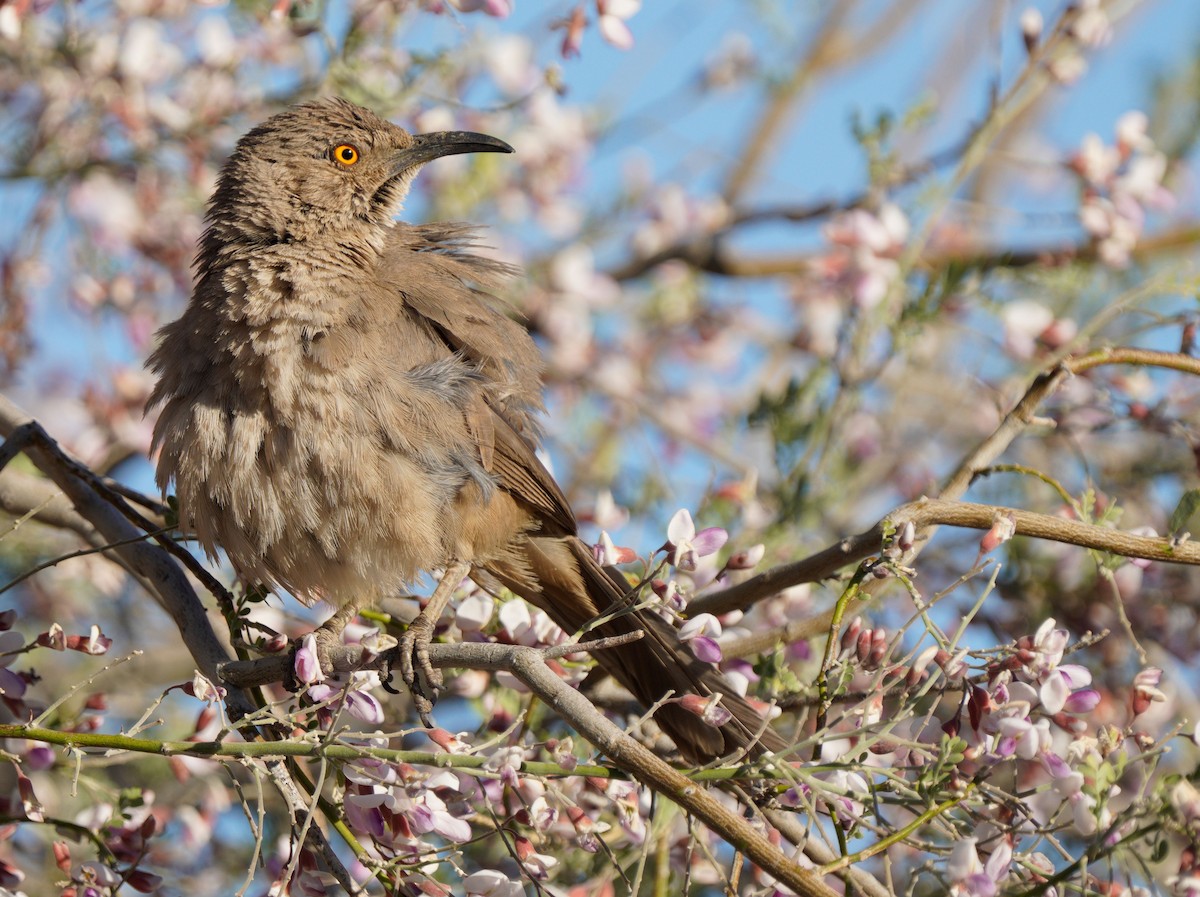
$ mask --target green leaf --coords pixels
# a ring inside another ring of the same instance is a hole
[[[1169,523],[1169,532],[1172,537],[1179,535],[1191,519],[1200,509],[1200,489],[1193,489],[1184,493],[1171,516]]]

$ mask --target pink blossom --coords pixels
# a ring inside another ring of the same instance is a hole
[[[1117,148],[1106,146],[1101,137],[1094,133],[1089,133],[1084,136],[1079,150],[1071,161],[1071,165],[1086,182],[1095,185],[1105,184],[1114,176],[1121,162],[1121,155]]]
[[[508,96],[523,96],[536,89],[543,76],[534,59],[534,49],[529,37],[514,34],[494,35],[488,42],[485,50],[489,74],[500,89]],[[422,122],[421,130],[434,130]]]
[[[119,58],[119,67],[122,75],[130,80],[151,83],[165,80],[183,66],[183,54],[171,41],[162,22],[149,17],[138,17],[131,22],[125,34]]]
[[[594,546],[594,553],[597,561],[603,565],[612,566],[632,562],[637,556],[635,551],[631,548],[615,545],[607,532],[601,531],[599,542]]]
[[[1146,209],[1168,209],[1175,199],[1163,184],[1168,166],[1166,155],[1158,151],[1147,133],[1148,121],[1144,113],[1134,110],[1121,116],[1116,125],[1116,146],[1109,147],[1095,134],[1085,135],[1079,151],[1071,158],[1070,167],[1079,174],[1084,186],[1081,197],[1080,221],[1084,229],[1092,238],[1098,257],[1110,267],[1123,267],[1129,264],[1131,252],[1144,230]]]
[[[1060,662],[1069,640],[1069,634],[1066,630],[1054,628],[1056,621],[1052,618],[1048,618],[1041,625],[1032,638],[1030,646],[1035,653],[1033,660],[1029,665],[1032,672],[1037,675],[1052,669]]]
[[[1063,710],[1074,689],[1087,687],[1091,682],[1091,673],[1079,665],[1062,665],[1044,674],[1041,678],[1039,697],[1042,704],[1048,713],[1055,714]]]
[[[667,532],[670,563],[685,572],[693,572],[697,570],[699,558],[713,554],[721,548],[729,537],[726,531],[718,527],[707,528],[697,533],[690,513],[685,509],[681,509],[674,515],[669,523]]]
[[[1177,812],[1191,828],[1200,822],[1200,792],[1188,779],[1181,778],[1171,791],[1170,800]]]
[[[610,490],[602,489],[597,492],[593,506],[589,514],[581,515],[581,519],[588,519],[597,526],[606,530],[617,530],[628,522],[630,515],[628,509],[621,506],[616,503]]]
[[[999,719],[996,723],[997,732],[1000,736],[1000,742],[996,748],[1000,756],[1015,756],[1025,760],[1031,760],[1050,743],[1049,721],[1043,718],[1034,723],[1026,716],[1006,716]]]
[[[322,682],[326,679],[321,667],[314,634],[308,633],[302,640],[300,646],[296,652],[294,663],[295,674],[298,682],[304,685],[311,685]]]
[[[721,649],[716,640],[722,634],[722,624],[713,614],[701,613],[687,620],[679,631],[680,639],[689,644],[694,656],[705,662],[715,664],[720,662],[722,655]]]
[[[33,742],[28,742],[28,746],[23,755],[23,765],[32,772],[41,771],[52,767],[55,759],[54,751],[49,745]]]
[[[559,251],[552,259],[549,273],[551,286],[558,292],[580,299],[589,307],[605,307],[611,305],[620,295],[620,287],[612,278],[596,270],[594,256],[591,249],[583,243],[576,243]]]
[[[0,7],[0,38],[15,42],[20,38],[21,26],[20,12],[16,3],[7,3]]]
[[[517,644],[532,646],[562,643],[567,637],[546,614],[539,610],[531,610],[528,604],[519,599],[507,601],[501,604],[498,616],[500,622],[511,641]]]
[[[947,876],[953,886],[951,892],[956,897],[994,897],[999,891],[999,885],[1007,877],[1013,854],[1011,845],[1003,839],[998,843],[985,864],[980,861],[977,848],[978,840],[975,836],[956,840],[947,861]]]
[[[373,671],[357,671],[349,674],[329,678],[308,687],[307,694],[310,699],[319,703],[331,702],[335,705],[340,701],[343,709],[352,716],[371,725],[379,725],[384,721],[383,705],[369,692],[380,685],[379,674]]]
[[[1149,118],[1142,110],[1132,110],[1123,114],[1118,120],[1115,127],[1115,131],[1118,141],[1118,148],[1122,155],[1127,155],[1136,150],[1153,150],[1154,146],[1153,142],[1148,136]]]
[[[1067,698],[1063,708],[1065,712],[1073,714],[1082,714],[1091,712],[1100,704],[1102,697],[1099,691],[1085,688],[1070,694]]]
[[[516,786],[519,780],[518,774],[525,759],[525,750],[515,745],[495,750],[488,758],[484,768],[492,772],[498,772],[502,781],[507,785]]]
[[[716,694],[705,697],[694,694],[687,694],[671,700],[676,702],[685,709],[699,717],[711,726],[719,728],[729,722],[733,714],[721,704],[721,694]]]
[[[1080,44],[1086,47],[1093,48],[1105,45],[1112,40],[1113,30],[1108,14],[1103,8],[1100,0],[1079,0],[1076,9],[1075,19],[1070,26],[1070,32]]]
[[[484,592],[480,591],[469,596],[460,603],[456,611],[455,618],[456,625],[463,633],[478,632],[489,624],[494,614],[496,602],[493,597]]]
[[[824,227],[823,234],[837,248],[828,261],[829,275],[834,284],[848,292],[860,308],[873,308],[887,296],[900,271],[895,259],[909,236],[909,221],[899,207],[887,202],[875,212],[857,208],[841,213]]]
[[[1014,356],[1021,359],[1032,358],[1035,354],[1037,338],[1054,322],[1054,315],[1052,311],[1040,303],[1030,300],[1019,300],[1005,304],[1001,311],[1001,317],[1004,327],[1004,338],[1005,348]]]
[[[1014,516],[1010,513],[998,515],[994,519],[991,527],[980,540],[980,551],[984,554],[991,552],[1000,545],[1010,540],[1016,532],[1016,521]]]
[[[444,801],[431,791],[423,791],[415,804],[406,814],[414,831],[420,834],[433,832],[453,842],[464,842],[471,838],[471,829],[468,822],[450,811]]]
[[[1135,716],[1140,715],[1148,710],[1153,703],[1164,702],[1168,699],[1166,694],[1158,688],[1162,675],[1162,670],[1154,667],[1149,667],[1142,670],[1135,676],[1132,703],[1132,708]]]
[[[99,627],[93,623],[87,636],[77,635],[67,636],[65,644],[68,649],[91,655],[102,655],[108,652],[113,640],[103,635]]]
[[[12,630],[0,631],[0,695],[12,700],[20,700],[28,689],[24,678],[7,669],[20,655],[20,651],[24,646],[24,639],[19,633]]]
[[[190,684],[190,693],[195,697],[208,703],[213,703],[224,699],[225,689],[216,685],[210,680],[198,671],[196,671]]]
[[[451,6],[461,12],[468,13],[481,11],[490,16],[498,18],[505,18],[511,14],[513,6],[512,0],[444,0]]]
[[[526,873],[536,881],[545,881],[549,876],[549,871],[559,863],[558,859],[550,855],[537,852],[531,841],[521,836],[513,838],[516,855]]]
[[[633,35],[626,22],[641,9],[641,0],[596,0],[596,7],[598,15],[598,27],[603,38],[611,45],[623,50],[630,50],[634,43]]]
[[[1048,70],[1052,78],[1059,83],[1065,85],[1070,85],[1078,81],[1087,70],[1087,62],[1080,53],[1072,52],[1062,55],[1050,61]]]
[[[825,795],[837,817],[846,825],[854,825],[858,823],[863,813],[863,803],[857,798],[870,796],[870,789],[866,780],[858,773],[843,769],[838,769],[821,776],[828,790]]]
[[[471,874],[463,879],[462,886],[466,897],[524,897],[525,889],[522,882],[512,880],[496,870],[484,869]]]

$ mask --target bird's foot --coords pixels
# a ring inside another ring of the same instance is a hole
[[[323,672],[345,672],[345,663],[335,663],[335,652],[340,653],[344,645],[344,630],[357,616],[359,608],[357,603],[351,602],[340,607],[314,631],[317,653]]]
[[[395,650],[399,659],[401,677],[411,693],[417,710],[423,724],[428,728],[434,727],[431,714],[439,692],[443,685],[443,678],[441,672],[433,668],[430,662],[428,649],[432,640],[435,622],[423,611],[408,627]]]

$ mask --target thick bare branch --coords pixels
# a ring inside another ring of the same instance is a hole
[[[695,599],[689,606],[689,612],[719,614],[748,607],[789,587],[825,578],[847,564],[862,560],[882,550],[885,538],[910,522],[920,531],[925,527],[945,525],[983,530],[988,530],[999,517],[1010,517],[1015,523],[1015,534],[1069,544],[1128,557],[1200,566],[1200,543],[1186,542],[1178,544],[1167,538],[1153,538],[1050,515],[998,506],[923,498],[895,509],[873,527],[794,564],[780,566],[720,592]]]
[[[21,449],[33,462],[70,500],[76,512],[109,543],[124,543],[113,549],[131,569],[152,586],[152,596],[172,618],[201,672],[218,682],[218,668],[231,658],[208,621],[206,611],[181,568],[162,548],[144,541],[134,541],[144,534],[126,520],[124,516],[76,474],[79,463],[68,458],[30,416],[6,398],[0,395],[0,435],[6,439],[4,450]],[[255,709],[248,696],[231,695],[232,709],[244,713]]]

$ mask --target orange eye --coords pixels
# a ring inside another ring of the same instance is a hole
[[[360,157],[359,151],[353,145],[347,144],[340,144],[332,152],[332,156],[334,160],[346,166],[351,166],[357,163]]]

